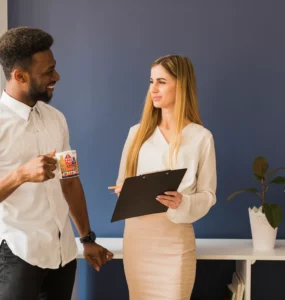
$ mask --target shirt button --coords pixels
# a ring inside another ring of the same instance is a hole
[[[34,109],[31,109],[31,113],[33,110]]]

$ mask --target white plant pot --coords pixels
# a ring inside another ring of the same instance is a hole
[[[253,208],[249,208],[249,214],[251,229],[253,243],[253,247],[255,250],[262,251],[269,251],[275,248],[275,244],[277,232],[277,228],[273,229],[269,223],[264,213],[262,213],[262,207],[258,208],[254,207]]]

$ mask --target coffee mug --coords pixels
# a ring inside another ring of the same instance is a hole
[[[67,151],[61,152],[55,154],[55,156],[57,160],[57,171],[56,173],[59,178],[60,179],[64,179],[71,178],[77,176],[79,176],[79,168],[78,163],[76,150],[71,150]]]

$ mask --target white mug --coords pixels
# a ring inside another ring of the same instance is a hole
[[[76,150],[71,150],[67,151],[61,152],[55,154],[55,156],[57,160],[57,170],[58,170],[57,174],[60,180],[61,179],[65,179],[77,176],[79,176],[79,168],[78,163]]]

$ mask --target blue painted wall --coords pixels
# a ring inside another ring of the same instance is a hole
[[[148,84],[150,63],[159,56],[174,53],[186,55],[191,59],[196,69],[202,120],[214,135],[217,155],[218,180],[217,203],[206,217],[195,224],[196,236],[200,238],[251,238],[247,208],[259,204],[257,196],[245,194],[226,204],[227,195],[240,188],[258,186],[252,176],[251,167],[254,157],[262,155],[268,158],[270,169],[285,165],[284,149],[285,105],[284,99],[285,37],[284,1],[247,0],[233,1],[224,0],[180,1],[161,0],[151,1],[112,0],[102,1],[49,0],[9,0],[9,28],[23,25],[39,27],[51,33],[56,40],[53,49],[57,62],[57,69],[61,76],[52,104],[65,114],[70,128],[72,147],[78,151],[82,181],[86,194],[92,228],[102,237],[122,237],[124,222],[109,223],[117,197],[108,192],[107,186],[115,183],[121,152],[129,127],[138,122]],[[80,300],[99,299],[127,299],[127,291],[121,262],[117,261],[109,264],[101,274],[95,274],[84,262],[80,262]],[[202,263],[198,263],[198,272],[194,295],[195,299],[221,299],[219,287],[223,288],[229,279],[234,265],[230,262],[224,265],[220,262],[219,273],[213,274],[217,262]],[[253,286],[253,299],[271,299],[267,294],[268,288],[259,289],[259,285],[273,284],[282,273],[273,263],[259,263],[252,267],[264,269],[270,279],[256,271]],[[275,186],[268,193],[268,199],[285,207],[284,186]],[[218,278],[206,295],[205,284],[211,287],[206,273]],[[285,238],[285,222],[279,227],[278,238]],[[276,287],[274,299],[284,299],[280,295],[281,287]]]

